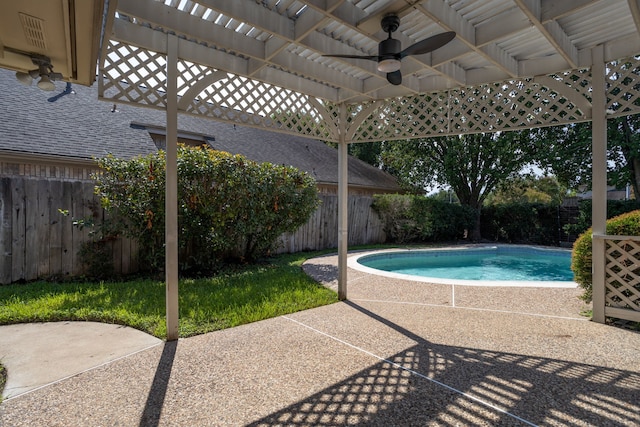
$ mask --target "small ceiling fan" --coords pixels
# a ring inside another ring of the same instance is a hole
[[[412,55],[419,55],[431,52],[445,45],[455,38],[456,33],[452,31],[439,34],[415,43],[401,51],[401,41],[392,38],[392,33],[396,31],[401,23],[398,15],[392,14],[384,17],[381,21],[381,27],[388,34],[388,38],[380,42],[378,48],[378,55],[336,55],[328,54],[323,56],[327,57],[344,58],[364,59],[378,62],[377,68],[379,71],[387,73],[387,80],[394,85],[400,85],[402,82],[402,75],[400,69],[400,62],[402,58]]]

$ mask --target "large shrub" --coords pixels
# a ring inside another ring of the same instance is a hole
[[[559,240],[558,206],[554,204],[515,202],[490,205],[483,208],[481,214],[481,228],[483,237],[496,241],[512,243],[530,243],[548,245],[557,244]]]
[[[315,180],[307,174],[292,167],[253,162],[242,156],[207,149],[179,146],[178,151],[178,202],[180,263],[181,269],[210,269],[223,259],[238,258],[251,261],[265,254],[273,248],[278,236],[285,232],[293,231],[306,222],[319,203]],[[106,209],[116,212],[124,220],[119,223],[119,232],[139,242],[141,265],[161,270],[164,259],[165,152],[159,152],[129,160],[117,159],[111,156],[98,161],[102,171],[96,175],[96,191]]]
[[[592,199],[583,199],[578,203],[579,212],[574,224],[569,224],[565,226],[567,234],[578,235],[584,232],[590,228],[592,223]],[[639,209],[640,209],[640,200],[633,199],[629,200],[607,200],[607,218],[612,218],[621,214]]]
[[[405,243],[416,240],[420,234],[417,224],[412,214],[411,209],[413,202],[413,196],[394,194],[387,194],[383,195],[375,195],[372,205],[373,210],[377,213],[383,224],[383,228],[388,241],[399,243]]]
[[[465,234],[473,225],[474,213],[471,208],[457,204],[452,204],[428,197],[411,195],[386,194],[375,196],[372,206],[382,221],[387,239],[395,243],[449,241],[463,238]]]
[[[571,267],[574,273],[574,281],[585,290],[581,298],[587,302],[592,301],[592,229],[590,228],[580,236],[574,244],[572,254],[572,263]],[[640,210],[635,210],[615,217],[608,220],[606,224],[606,235],[615,235],[640,236]]]

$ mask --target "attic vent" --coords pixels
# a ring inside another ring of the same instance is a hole
[[[44,27],[44,20],[28,15],[21,13],[19,13],[21,23],[28,43],[35,47],[43,50],[47,50]]]

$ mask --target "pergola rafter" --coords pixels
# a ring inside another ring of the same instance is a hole
[[[347,186],[346,156],[348,143],[512,130],[593,121],[594,156],[594,246],[594,306],[594,320],[605,320],[605,266],[604,262],[606,203],[606,118],[640,113],[640,3],[636,0],[302,0],[118,0],[113,21],[109,20],[100,63],[99,96],[112,102],[129,103],[167,111],[168,135],[178,113],[337,142],[339,146],[339,260],[340,298],[346,298]],[[406,46],[444,31],[456,31],[456,38],[443,48],[423,55],[402,59],[403,84],[391,85],[373,61],[323,57],[325,53],[377,55],[377,44],[388,36],[379,27],[380,18],[390,11],[398,14],[402,22],[394,36]],[[167,275],[168,313],[177,313],[175,287],[175,266]],[[167,197],[167,227],[177,227],[171,199]],[[169,339],[177,338],[177,318],[168,321]],[[173,264],[178,251],[167,244],[167,255]]]

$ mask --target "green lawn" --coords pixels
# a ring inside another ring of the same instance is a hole
[[[336,293],[318,284],[302,271],[301,266],[306,259],[321,254],[316,252],[276,256],[263,264],[229,268],[213,278],[180,280],[179,286],[180,336],[186,337],[235,326],[332,303],[337,301]],[[165,282],[146,279],[137,279],[124,282],[38,282],[0,286],[0,324],[73,320],[89,320],[127,325],[161,338],[166,338],[165,309]]]

